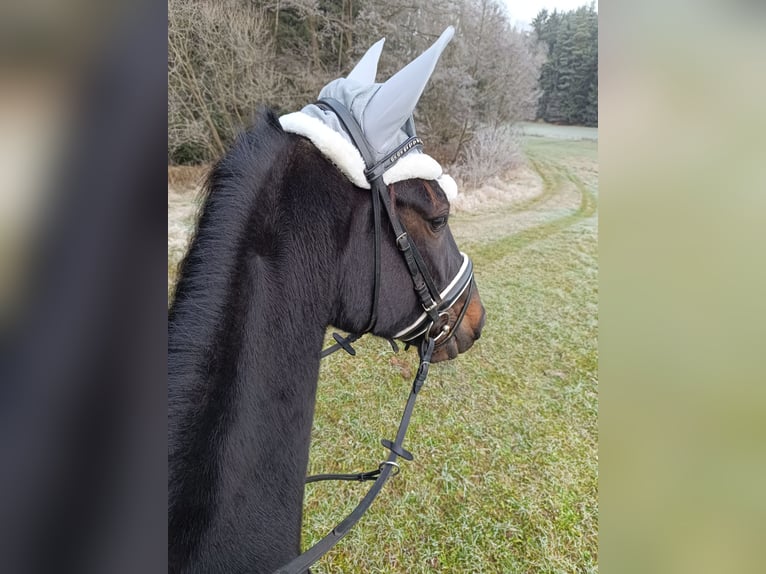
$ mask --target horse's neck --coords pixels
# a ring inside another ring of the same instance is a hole
[[[245,572],[271,572],[297,553],[300,545],[301,509],[324,324],[321,319],[322,303],[308,299],[304,286],[296,286],[289,270],[272,269],[266,261],[248,250],[247,243],[222,236],[215,223],[204,218],[187,257],[170,317],[169,340],[169,533],[171,570]]]

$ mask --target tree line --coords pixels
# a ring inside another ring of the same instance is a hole
[[[536,37],[546,49],[546,60],[541,69],[540,78],[541,93],[537,113],[538,118],[549,122],[595,126],[598,122],[598,17],[593,4],[568,12],[562,12],[542,10],[532,23]]]
[[[450,23],[457,34],[442,57],[416,112],[416,123],[431,155],[445,163],[460,167],[467,159],[491,153],[497,156],[487,163],[500,172],[518,159],[509,125],[520,120],[535,119],[548,92],[540,81],[548,58],[557,55],[545,38],[558,36],[551,21],[556,13],[535,21],[537,26],[532,33],[514,29],[504,6],[496,0],[435,0],[425,3],[406,0],[168,0],[168,159],[170,163],[196,163],[214,160],[261,106],[268,106],[280,113],[295,111],[314,100],[325,83],[348,73],[369,46],[383,36],[386,40],[377,77],[383,81],[427,48]],[[560,72],[555,79],[556,97],[565,92]]]

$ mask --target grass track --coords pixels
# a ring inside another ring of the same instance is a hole
[[[490,212],[458,213],[451,218],[451,227],[460,247],[473,257],[479,289],[489,317],[481,340],[468,353],[451,362],[435,365],[417,403],[405,446],[416,456],[412,463],[403,462],[403,472],[389,482],[368,513],[341,543],[311,569],[315,573],[420,573],[433,572],[584,573],[597,571],[597,318],[598,314],[597,251],[597,142],[530,137],[525,140],[526,156],[543,181],[542,192],[529,200]],[[379,438],[393,438],[417,363],[414,351],[394,355],[386,342],[368,336],[357,343],[357,358],[335,355],[322,363],[309,472],[345,472],[370,469],[386,455]],[[304,507],[304,547],[316,541],[353,509],[369,486],[355,483],[321,483],[308,485]],[[193,193],[169,196],[169,228],[175,231],[169,250],[169,286],[193,216]]]

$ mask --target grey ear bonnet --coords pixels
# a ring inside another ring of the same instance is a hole
[[[450,25],[431,47],[384,83],[374,83],[379,59],[385,39],[379,41],[371,47],[348,76],[331,82],[320,91],[319,98],[332,98],[344,104],[360,125],[369,142],[377,154],[376,160],[380,159],[415,134],[409,133],[405,126],[422,94],[442,52],[454,35],[454,29]],[[345,133],[334,114],[309,104],[302,111],[319,119],[341,133]]]
[[[381,159],[415,134],[412,114],[438,61],[441,54],[454,35],[454,28],[450,26],[445,30],[434,44],[384,83],[375,83],[378,62],[386,39],[382,39],[371,46],[347,77],[333,80],[320,91],[319,98],[332,98],[344,105],[360,125],[364,134],[376,155],[376,161]],[[325,126],[340,136],[353,147],[353,144],[334,113],[311,104],[306,106],[298,114],[289,114],[280,118],[284,129],[307,137],[358,186],[365,187],[356,175],[348,172],[356,169],[340,163],[348,163],[339,155],[349,153],[331,134],[315,135],[316,131],[322,131],[318,124]],[[441,175],[441,169],[435,161],[414,147],[400,162],[415,154],[423,155],[422,161],[417,162],[410,160],[402,171],[411,178],[436,179]],[[456,187],[453,182],[446,182],[447,187]],[[444,190],[449,195],[455,195],[450,191]],[[399,178],[394,172],[392,178]],[[413,172],[423,171],[422,175]],[[431,165],[426,158],[436,166]]]

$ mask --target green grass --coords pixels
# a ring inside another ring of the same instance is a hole
[[[524,150],[544,183],[542,193],[520,205],[485,213],[455,214],[450,224],[459,245],[472,256],[487,320],[481,340],[467,353],[452,361],[435,365],[418,401],[405,445],[416,456],[413,462],[402,461],[402,473],[390,481],[363,519],[312,571],[316,573],[453,572],[585,573],[597,571],[597,314],[597,142],[529,137]],[[386,342],[367,336],[357,343],[357,357],[337,353],[322,363],[311,451],[310,473],[369,470],[386,456],[379,438],[393,438],[417,363],[415,350],[394,355]],[[305,493],[304,548],[321,538],[354,508],[370,484],[329,482],[309,485]]]

